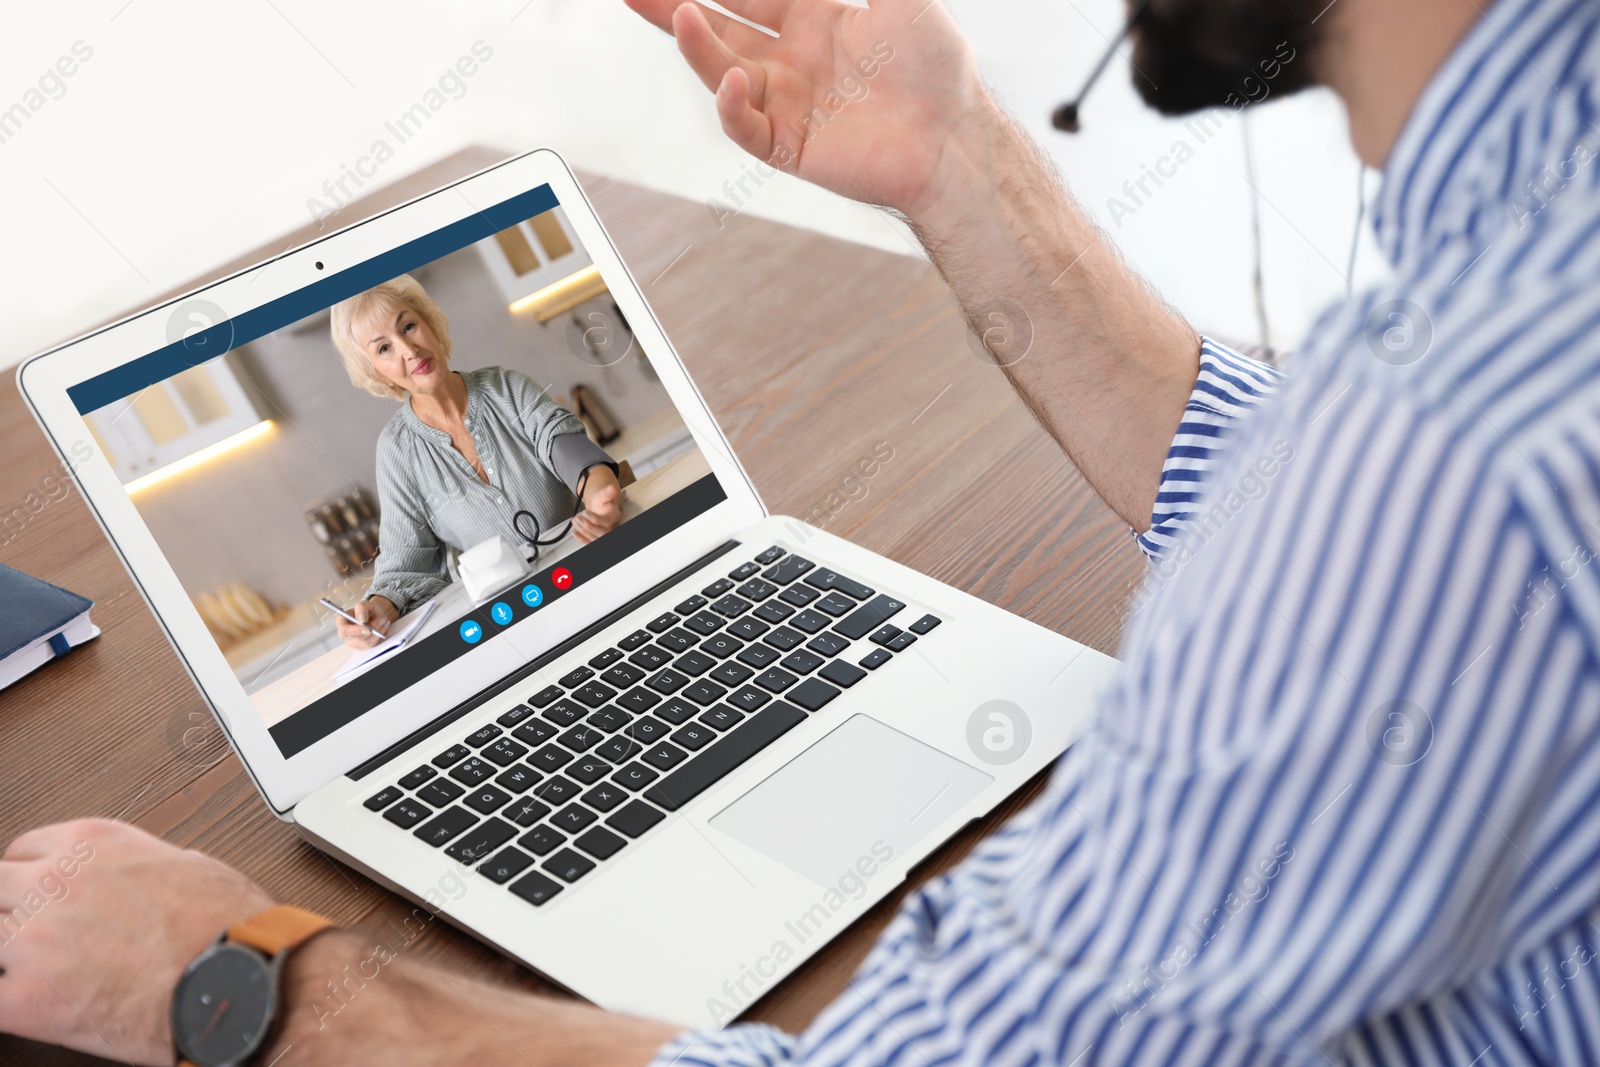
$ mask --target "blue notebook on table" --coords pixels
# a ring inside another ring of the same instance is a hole
[[[98,636],[100,632],[89,619],[90,599],[0,564],[0,690],[5,688],[51,660]]]

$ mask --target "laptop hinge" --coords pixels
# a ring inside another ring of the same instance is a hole
[[[385,749],[346,772],[346,777],[358,781],[406,750],[421,742],[566,654],[622,618],[657,597],[673,585],[717,558],[739,546],[739,541],[730,539],[621,606],[558,644]]]

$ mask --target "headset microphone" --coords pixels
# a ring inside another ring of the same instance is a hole
[[[1096,83],[1115,54],[1134,28],[1144,19],[1151,0],[1138,0],[1123,28],[1116,39],[1112,41],[1090,74],[1076,98],[1061,105],[1052,113],[1052,124],[1055,129],[1074,134],[1080,131],[1079,110],[1090,91]]]

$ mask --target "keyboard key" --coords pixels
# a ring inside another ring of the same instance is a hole
[[[598,744],[604,739],[604,733],[590,726],[582,725],[572,728],[558,737],[557,741],[561,745],[575,752],[584,752]]]
[[[817,711],[839,694],[840,690],[816,678],[810,678],[795,686],[787,695],[787,699],[810,711]]]
[[[807,650],[801,649],[791,653],[781,661],[781,667],[796,674],[807,674],[826,662],[823,658]]]
[[[628,662],[646,674],[663,666],[670,660],[671,654],[654,645],[649,645],[641,648],[628,657]]]
[[[720,629],[725,619],[708,611],[703,611],[685,621],[685,627],[697,634],[703,636],[709,635]]]
[[[775,667],[765,672],[754,680],[756,684],[774,693],[780,693],[795,683],[797,679],[794,675]]]
[[[719,683],[730,687],[740,685],[751,677],[754,672],[748,667],[731,661],[723,664],[711,673],[709,677]]]
[[[477,816],[459,807],[451,807],[439,813],[432,819],[412,831],[418,838],[435,847],[439,847],[447,843],[469,827],[479,821]]]
[[[457,744],[436,756],[431,762],[436,767],[441,769],[450,767],[471,755],[470,749],[463,745]]]
[[[676,625],[680,620],[678,615],[669,612],[660,616],[648,623],[646,628],[655,634],[660,634]]]
[[[870,670],[874,670],[892,658],[892,654],[886,649],[880,647],[872,650],[858,662],[861,666]]]
[[[714,599],[723,595],[733,587],[735,583],[727,578],[721,578],[701,590],[703,596]]]
[[[675,697],[665,701],[653,710],[653,715],[674,725],[680,725],[695,715],[699,711],[699,706],[679,698]]]
[[[817,676],[843,688],[849,688],[866,676],[867,672],[858,667],[843,660],[834,660],[828,663]]]
[[[512,732],[512,736],[519,740],[533,746],[540,745],[555,735],[556,731],[551,725],[539,720],[530,720]]]
[[[509,818],[520,826],[528,827],[549,813],[551,809],[548,805],[532,797],[524,797],[515,800],[501,812],[502,816]]]
[[[528,703],[537,708],[543,708],[564,695],[560,687],[552,685],[538,692],[528,699]]]
[[[727,691],[725,687],[710,681],[703,680],[697,682],[683,690],[683,695],[701,706],[707,706],[724,696]]]
[[[581,787],[563,776],[554,776],[535,788],[534,795],[553,805],[565,803],[576,797],[581,792]]]
[[[649,642],[651,634],[644,630],[639,630],[619,640],[618,645],[624,652],[630,652]]]
[[[630,714],[612,705],[607,705],[592,715],[586,720],[589,725],[603,732],[610,733],[623,728],[633,718]]]
[[[566,842],[566,836],[548,825],[540,825],[517,840],[519,846],[537,855],[545,855]]]
[[[647,804],[637,800],[631,802],[605,820],[605,824],[635,839],[665,818],[664,814]]]
[[[363,804],[370,810],[376,812],[381,811],[397,800],[403,795],[403,791],[397,786],[389,786],[366,800]]]
[[[738,587],[735,591],[738,595],[752,601],[758,602],[766,599],[779,591],[779,587],[762,579],[754,578]]]
[[[596,826],[572,842],[577,848],[600,860],[608,859],[622,849],[626,843],[625,839],[603,828]]]
[[[627,731],[627,736],[647,746],[665,737],[669,731],[668,727],[663,723],[652,717],[647,716],[631,724]]]
[[[594,754],[614,764],[621,764],[641,750],[642,746],[625,736],[614,736],[604,742],[594,750]]]
[[[574,801],[555,813],[550,819],[550,823],[558,829],[569,834],[579,832],[594,822],[598,817],[594,812]]]
[[[823,591],[839,591],[859,601],[866,600],[872,597],[875,591],[871,588],[837,573],[827,568],[820,568],[807,575],[805,583]]]
[[[625,689],[642,681],[648,672],[629,663],[619,663],[608,670],[600,676],[603,682],[620,690]]]
[[[494,765],[480,758],[473,757],[450,771],[450,777],[470,787],[479,783],[493,776],[497,769]]]
[[[573,688],[587,681],[595,675],[595,670],[587,666],[580,666],[558,680],[558,684],[569,689]]]
[[[912,633],[923,635],[940,625],[942,620],[930,614],[926,614],[907,627]]]
[[[540,867],[566,882],[573,883],[595,868],[595,863],[570,849],[562,849],[544,861]]]
[[[728,578],[734,582],[741,582],[760,571],[761,565],[752,561],[742,564],[728,573]]]
[[[398,784],[405,789],[414,789],[435,777],[438,773],[434,768],[428,765],[422,765],[400,779]]]
[[[515,836],[516,830],[512,825],[499,818],[491,818],[466,833],[446,849],[446,854],[466,864],[470,865],[486,858]]]
[[[674,666],[675,670],[692,677],[698,676],[716,665],[716,660],[698,651],[691,651],[680,657]]]
[[[753,641],[758,639],[770,629],[770,625],[752,617],[745,617],[729,625],[726,632],[747,641]]]
[[[698,640],[698,636],[685,629],[679,627],[659,636],[657,643],[660,648],[674,654],[680,654],[694,645]]]
[[[559,726],[570,726],[582,719],[587,713],[587,709],[573,701],[564,699],[552,705],[543,711],[543,716]]]
[[[669,742],[664,741],[645,752],[642,759],[661,771],[669,771],[687,758],[687,753]]]
[[[768,692],[755,686],[747,685],[734,692],[727,697],[728,703],[745,712],[755,711],[772,699]]]
[[[601,760],[588,755],[576,760],[565,769],[564,773],[582,784],[592,784],[602,778],[611,771],[612,766]]]
[[[465,788],[444,778],[426,785],[417,792],[417,797],[434,808],[442,808],[447,806],[465,793]]]
[[[674,609],[675,613],[685,616],[690,615],[704,608],[708,602],[703,596],[696,595],[690,597],[679,604]]]
[[[741,662],[758,669],[764,668],[768,666],[779,658],[779,653],[765,644],[751,644],[739,652],[736,658]]]
[[[534,710],[526,704],[518,705],[497,718],[497,723],[503,727],[509,728],[514,726],[534,714]]]
[[[763,642],[785,652],[789,651],[798,646],[805,640],[804,636],[786,626],[781,626],[763,637]]]
[[[710,725],[720,731],[727,731],[744,719],[744,714],[724,704],[718,704],[704,712],[699,718],[700,722]]]
[[[730,634],[725,633],[711,636],[701,643],[700,649],[705,652],[720,659],[724,659],[733,654],[743,647],[743,642]]]
[[[383,817],[403,829],[410,828],[428,815],[430,810],[427,806],[413,799],[404,799],[394,805],[384,812]]]
[[[642,714],[661,701],[662,697],[648,688],[636,687],[617,699],[618,704],[634,714]]]
[[[712,610],[728,618],[734,618],[749,610],[753,606],[751,602],[735,595],[730,594],[723,597],[712,604]]]
[[[689,676],[670,669],[659,672],[645,683],[649,688],[663,694],[672,694],[692,680]]]
[[[623,788],[615,784],[603,783],[589,790],[582,798],[583,802],[590,807],[603,813],[610,811],[627,799],[628,795]]]
[[[545,774],[552,774],[559,770],[574,757],[562,748],[552,744],[545,746],[533,754],[528,761],[530,765]]]
[[[837,634],[825,632],[818,635],[806,644],[806,648],[824,657],[831,657],[842,651],[849,646],[850,641]]]
[[[510,891],[534,906],[540,906],[562,891],[562,885],[537,872],[531,872],[509,887]]]
[[[482,814],[488,815],[497,810],[511,799],[509,794],[491,785],[484,785],[469,793],[464,802],[468,806]]]
[[[884,625],[871,635],[868,639],[873,643],[886,646],[892,641],[904,632],[892,625]]]
[[[787,585],[815,567],[812,562],[796,555],[791,555],[775,565],[762,572],[762,577],[779,585]]]
[[[789,625],[808,634],[815,634],[827,627],[831,621],[830,617],[812,609],[808,609],[800,612],[789,621]]]
[[[798,608],[802,608],[819,598],[820,594],[816,591],[806,586],[797,584],[785,589],[779,596],[779,600]]]
[[[609,648],[596,655],[588,661],[588,666],[597,670],[604,669],[623,657],[623,650],[616,648]]]
[[[781,558],[785,555],[785,550],[778,546],[771,546],[755,557],[755,562],[763,566],[770,564]]]
[[[795,608],[779,601],[769,601],[760,605],[752,612],[752,616],[773,624],[780,623],[795,612]]]
[[[674,732],[671,736],[673,741],[682,747],[692,752],[698,751],[715,739],[715,733],[711,728],[699,723],[690,723]]]
[[[902,652],[919,638],[914,634],[907,631],[901,633],[887,643],[885,647],[894,652]]]
[[[527,747],[506,737],[502,737],[481,752],[482,756],[500,767],[506,767],[514,763],[529,751]]]
[[[670,811],[677,810],[805,719],[804,713],[780,700],[753,716],[679,769],[644,791],[645,798]]]
[[[831,592],[814,603],[814,608],[834,617],[840,617],[856,609],[856,603],[848,598],[836,592]]]
[[[619,770],[611,776],[611,780],[634,792],[645,787],[659,777],[659,772],[641,763],[635,762]]]
[[[496,884],[504,884],[524,870],[533,863],[533,857],[509,845],[479,867],[479,872]]]
[[[577,700],[591,709],[595,709],[608,702],[616,696],[616,691],[605,685],[598,682],[592,682],[576,690],[573,695]],[[615,667],[611,670],[619,669]]]

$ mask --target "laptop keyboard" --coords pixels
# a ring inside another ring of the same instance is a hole
[[[941,623],[925,614],[902,629],[893,623],[906,603],[775,545],[744,563],[498,717],[364,801],[369,810],[539,907],[662,821]],[[864,639],[873,647],[858,657],[840,655]]]

